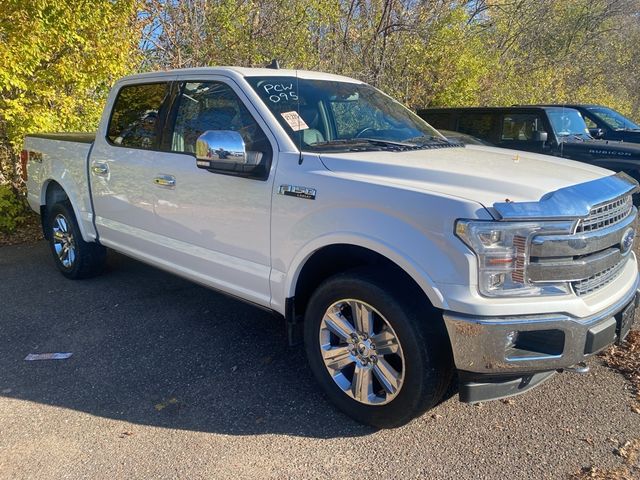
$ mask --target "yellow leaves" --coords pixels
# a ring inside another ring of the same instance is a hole
[[[154,405],[154,407],[156,411],[161,411],[168,407],[172,405],[176,405],[179,403],[177,399],[178,398],[172,397],[168,399],[158,403]]]
[[[435,105],[497,105],[562,101],[577,101],[609,104],[625,113],[640,109],[639,83],[632,83],[639,57],[635,46],[640,38],[640,28],[626,36],[619,33],[620,17],[607,17],[605,0],[577,0],[542,2],[512,2],[508,0],[490,0],[483,17],[470,18],[470,10],[455,1],[406,3],[383,0],[220,0],[180,2],[168,0],[4,0],[0,15],[0,125],[15,147],[21,143],[21,136],[27,131],[95,128],[103,101],[113,80],[139,67],[141,58],[147,54],[146,69],[223,64],[258,66],[278,57],[285,66],[330,71],[368,80],[412,107]],[[163,47],[153,51],[139,49],[142,27],[153,21],[162,22],[161,36],[153,39]]]
[[[7,136],[15,148],[19,146],[25,133],[44,130],[87,130],[95,127],[100,114],[101,105],[96,106],[96,99],[103,100],[113,80],[131,71],[135,64],[140,31],[134,20],[139,0],[124,0],[104,2],[77,2],[70,0],[5,0],[0,11],[0,39],[5,39],[0,44],[0,123],[5,129],[0,136]]]

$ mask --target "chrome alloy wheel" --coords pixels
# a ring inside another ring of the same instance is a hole
[[[397,336],[388,321],[375,309],[362,301],[351,299],[344,299],[336,302],[327,309],[320,324],[319,340],[324,364],[334,381],[345,393],[358,402],[369,405],[381,405],[390,402],[401,390],[404,378],[404,357]]]
[[[72,232],[70,230],[68,221],[62,214],[58,214],[53,221],[53,241],[55,251],[60,261],[65,268],[71,268],[75,262],[76,256],[76,247]]]

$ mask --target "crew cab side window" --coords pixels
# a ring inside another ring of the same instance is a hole
[[[117,146],[145,149],[149,150],[157,148],[159,138],[161,111],[163,104],[168,93],[168,83],[155,83],[151,84],[140,84],[121,87],[113,107],[108,129],[107,137],[110,143]]]
[[[543,130],[541,120],[537,114],[510,114],[504,116],[500,141],[533,141],[535,131]]]
[[[228,130],[237,131],[242,137],[245,143],[248,163],[256,165],[266,164],[271,160],[272,152],[271,144],[263,131],[243,103],[230,86],[221,82],[184,82],[180,86],[174,126],[170,148],[172,152],[194,153],[196,141],[201,134],[209,130]]]

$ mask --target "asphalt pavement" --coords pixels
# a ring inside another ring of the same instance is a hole
[[[640,436],[640,416],[631,410],[632,394],[623,376],[603,366],[598,358],[591,359],[589,374],[558,374],[537,389],[508,401],[490,402],[475,406],[458,403],[457,393],[420,418],[397,430],[377,430],[357,424],[333,408],[316,386],[301,348],[287,346],[283,321],[270,314],[110,251],[107,270],[101,277],[80,281],[65,280],[56,270],[45,242],[29,245],[0,247],[0,478],[140,479],[179,478],[336,478],[509,479],[564,478],[586,466],[615,467],[623,462],[614,452],[620,444]],[[29,353],[72,352],[68,360],[24,361]]]

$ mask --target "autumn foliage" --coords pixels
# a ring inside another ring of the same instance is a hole
[[[441,105],[501,105],[549,102],[590,102],[608,105],[636,119],[640,118],[640,76],[636,75],[640,57],[640,0],[136,0],[3,0],[0,10],[0,153],[0,182],[20,187],[16,155],[25,132],[94,130],[108,91],[115,79],[129,72],[211,65],[263,66],[275,57],[286,67],[321,70],[356,77],[383,89],[412,108]]]

